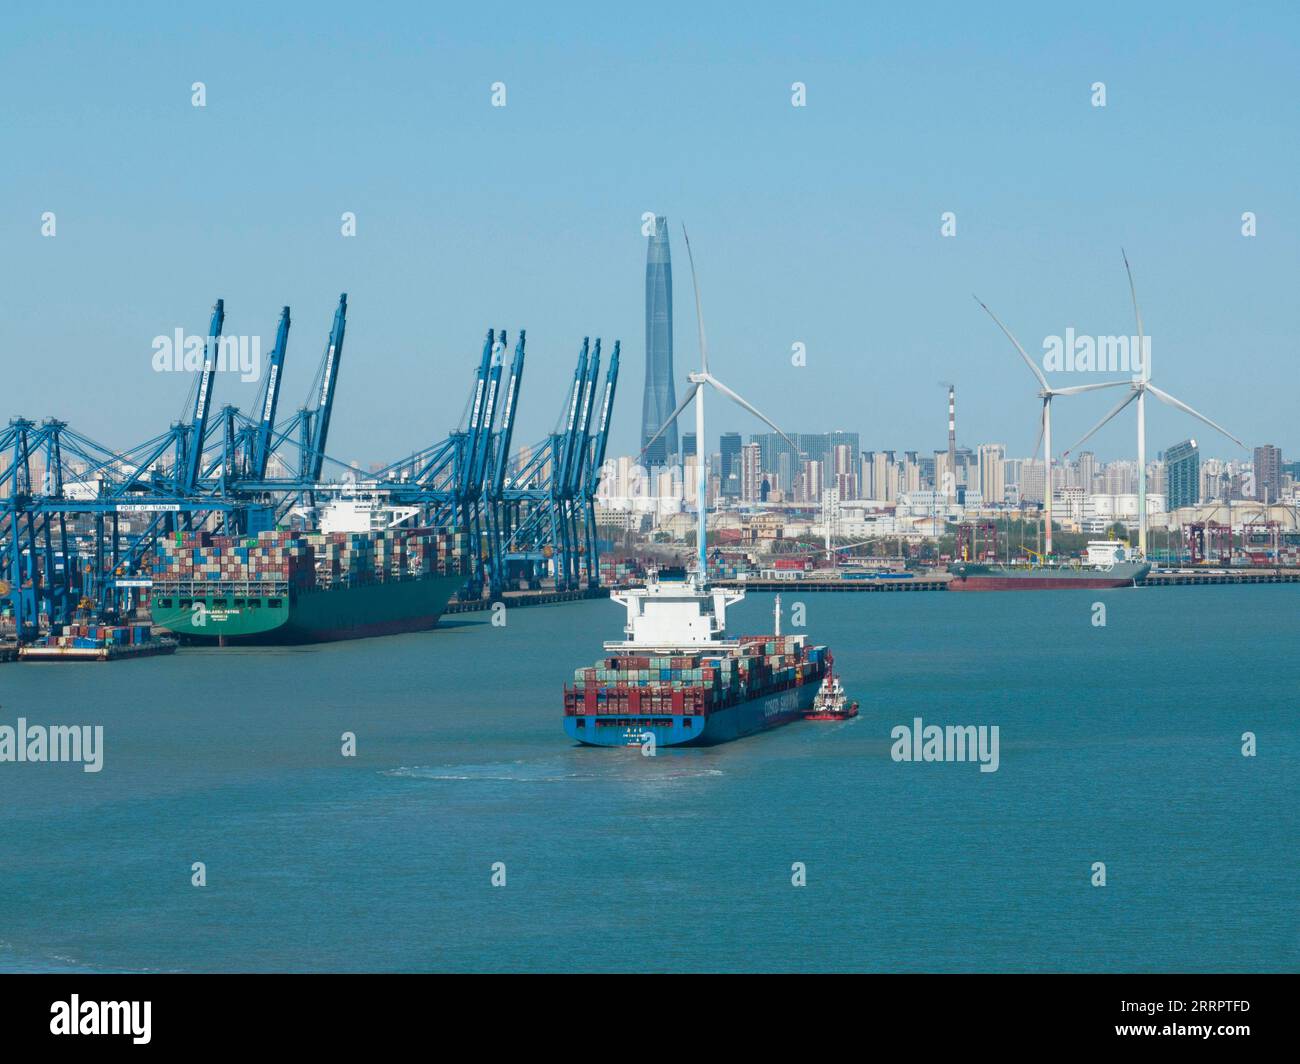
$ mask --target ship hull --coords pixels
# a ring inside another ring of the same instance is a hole
[[[1101,590],[1132,586],[1141,582],[1150,571],[1151,565],[1122,563],[1107,570],[1098,570],[1002,569],[990,566],[967,566],[955,568],[953,578],[948,584],[949,591],[1013,591],[1082,589]]]
[[[777,727],[803,718],[815,699],[819,682],[809,682],[714,711],[705,716],[676,713],[633,714],[613,716],[583,714],[565,717],[565,729],[570,738],[585,745],[612,747],[642,746],[647,731],[654,736],[655,746],[705,746],[728,742]]]
[[[190,595],[156,590],[151,607],[154,623],[185,642],[266,645],[306,644],[364,638],[426,630],[435,626],[452,596],[464,582],[463,575],[439,576],[276,595],[196,590]]]

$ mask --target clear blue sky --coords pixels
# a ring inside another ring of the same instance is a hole
[[[1031,376],[970,297],[977,291],[1035,353],[1050,332],[1125,333],[1133,327],[1119,247],[1129,250],[1154,350],[1155,381],[1244,437],[1296,452],[1296,292],[1300,279],[1300,17],[1291,5],[1086,4],[1049,12],[1043,5],[722,5],[501,4],[350,4],[64,5],[5,12],[0,27],[0,359],[0,416],[58,416],[102,441],[126,447],[178,417],[189,382],[151,369],[151,338],[179,327],[202,333],[214,298],[226,298],[228,333],[261,333],[268,349],[282,304],[295,313],[283,410],[301,404],[317,366],[339,291],[349,292],[351,314],[330,451],[342,460],[385,461],[440,438],[459,421],[485,328],[528,328],[531,345],[518,441],[538,439],[554,425],[582,335],[622,338],[626,349],[612,450],[636,449],[643,367],[643,211],[666,213],[673,224],[678,382],[697,358],[681,222],[686,220],[698,256],[714,371],[792,431],[859,430],[864,447],[940,449],[946,442],[944,379],[959,385],[959,444],[999,441],[1021,454],[1033,444],[1037,417]],[[1088,398],[1057,403],[1057,450],[1090,426],[1111,400]],[[1150,414],[1153,451],[1195,432],[1192,421],[1161,406]],[[1105,457],[1133,452],[1131,417],[1096,440]],[[214,400],[249,405],[254,388],[225,377]],[[712,431],[761,426],[740,411],[710,420]],[[341,238],[339,215],[357,212],[359,236]],[[57,237],[40,237],[41,212],[57,212]],[[208,107],[190,106],[191,82],[207,83]],[[791,82],[807,83],[808,107],[790,106]],[[957,212],[957,237],[940,237],[940,214]],[[508,107],[490,107],[492,82],[507,83]],[[1259,236],[1242,238],[1240,215],[1257,212]],[[1108,107],[1090,106],[1092,82],[1106,82]],[[808,367],[789,365],[793,342],[807,344]]]

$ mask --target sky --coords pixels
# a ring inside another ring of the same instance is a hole
[[[281,306],[293,313],[281,414],[301,406],[315,377],[340,291],[349,293],[348,330],[328,451],[339,460],[386,463],[443,438],[460,423],[487,328],[528,329],[528,359],[515,442],[538,441],[555,428],[584,335],[624,343],[610,454],[638,449],[644,365],[644,213],[666,213],[673,230],[678,395],[698,358],[682,221],[696,253],[713,372],[791,432],[859,431],[863,448],[945,449],[947,380],[957,384],[959,445],[999,442],[1025,455],[1037,436],[1036,382],[971,296],[977,293],[1039,358],[1047,335],[1134,332],[1120,248],[1131,258],[1157,383],[1243,438],[1297,453],[1295,292],[1300,276],[1300,14],[1292,5],[1108,4],[806,4],[617,6],[616,4],[59,4],[0,14],[0,418],[54,416],[117,450],[142,442],[181,417],[190,380],[153,369],[154,336],[205,332],[214,299],[225,298],[227,334],[258,335],[269,352]],[[1151,453],[1194,434],[1205,453],[1244,456],[1183,414],[1149,404]],[[1108,393],[1058,400],[1053,411],[1058,455],[1114,404]],[[1131,408],[1092,441],[1103,459],[1134,454]],[[749,414],[710,404],[710,432],[764,430]],[[257,385],[221,376],[213,402],[251,408]],[[1108,377],[1074,372],[1053,377],[1062,387]],[[806,85],[806,107],[791,106],[794,82]],[[340,234],[346,211],[356,213],[356,236]],[[192,106],[192,83],[202,81],[207,106]],[[791,365],[793,344],[805,344],[807,365]],[[955,236],[941,235],[943,213],[955,214]],[[1246,211],[1255,213],[1256,236],[1241,234]],[[43,213],[54,212],[55,236],[42,235]],[[491,105],[496,82],[505,84],[505,107]]]

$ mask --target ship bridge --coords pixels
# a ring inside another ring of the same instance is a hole
[[[693,572],[686,581],[662,581],[652,574],[645,587],[611,592],[611,598],[627,608],[627,622],[624,627],[625,640],[604,642],[606,651],[699,650],[719,651],[739,648],[739,643],[724,641],[726,607],[743,600],[744,591],[720,588],[710,589]]]

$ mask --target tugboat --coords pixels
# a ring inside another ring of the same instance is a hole
[[[838,677],[833,673],[833,663],[828,656],[827,673],[815,698],[811,710],[806,714],[805,719],[819,721],[844,720],[850,719],[858,715],[860,704],[856,701],[849,701]]]

